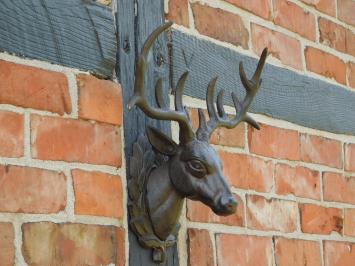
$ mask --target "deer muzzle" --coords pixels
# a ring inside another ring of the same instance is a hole
[[[225,216],[228,215],[235,213],[237,206],[237,202],[233,196],[231,195],[222,195],[219,200],[217,214]]]

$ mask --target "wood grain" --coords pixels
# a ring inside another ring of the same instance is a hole
[[[260,90],[251,107],[251,112],[263,114],[307,127],[342,134],[355,135],[355,93],[342,87],[286,69],[266,64],[262,76],[263,81]],[[235,91],[240,98],[244,97],[245,92],[239,77],[239,62],[243,62],[246,72],[249,77],[254,73],[258,60],[232,50],[178,31],[173,31],[172,38],[173,47],[172,51],[173,65],[172,78],[175,84],[181,74],[187,70],[191,71],[190,76],[186,84],[185,94],[201,99],[205,99],[207,84],[213,78],[218,75],[217,90],[226,89],[225,103],[232,106],[230,92]]]
[[[119,43],[118,63],[116,72],[123,89],[124,107],[124,117],[125,125],[124,129],[125,139],[125,148],[127,171],[127,177],[130,178],[129,167],[130,157],[132,154],[132,145],[137,139],[139,135],[145,133],[146,125],[152,125],[170,136],[170,123],[166,122],[150,119],[137,108],[130,111],[127,110],[127,104],[133,93],[135,72],[135,65],[141,49],[145,41],[152,31],[164,23],[163,1],[159,0],[140,1],[124,0],[117,0],[117,24]],[[148,101],[152,103],[155,101],[154,92],[155,83],[159,77],[164,78],[164,90],[166,103],[169,104],[168,91],[169,93],[169,58],[166,43],[166,36],[161,36],[155,44],[152,50],[150,58],[148,72],[146,76],[146,89]],[[129,265],[140,266],[166,265],[168,266],[179,265],[177,250],[176,246],[169,248],[166,255],[167,257],[165,264],[157,264],[152,261],[152,250],[143,248],[140,246],[134,233],[130,229],[129,234]],[[157,64],[157,58],[163,58],[164,64]],[[135,17],[134,8],[135,4],[137,9]]]
[[[0,51],[4,51],[29,58],[42,60],[57,64],[76,68],[92,72],[105,77],[111,77],[116,61],[117,42],[116,41],[114,22],[112,10],[104,6],[89,1],[75,0],[2,0],[0,3]]]

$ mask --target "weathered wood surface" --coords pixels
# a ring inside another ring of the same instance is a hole
[[[89,71],[104,76],[111,77],[115,65],[117,45],[115,31],[113,14],[111,9],[89,1],[76,0],[0,0],[0,50],[30,58],[42,60],[57,64],[76,68]]]
[[[303,126],[342,134],[355,135],[355,93],[342,87],[323,81],[293,72],[293,71],[266,64],[262,76],[263,82],[259,92],[251,107],[251,112],[263,114],[276,118],[289,121]],[[185,94],[198,98],[205,99],[207,84],[214,76],[219,76],[217,84],[219,89],[226,89],[225,103],[232,105],[231,97],[227,96],[229,91],[236,91],[240,98],[245,93],[239,77],[239,61],[244,62],[245,71],[249,77],[253,74],[258,60],[212,43],[186,34],[178,31],[173,31],[172,37],[173,49],[173,79],[175,84],[180,75],[187,70],[191,71],[190,76],[186,84]]]
[[[155,127],[170,135],[170,123],[150,119],[137,108],[130,111],[127,110],[127,103],[133,94],[135,63],[143,45],[150,33],[164,22],[163,4],[163,0],[142,0],[136,1],[137,11],[136,17],[134,13],[135,0],[117,0],[117,24],[119,44],[118,62],[116,71],[123,90],[124,106],[125,152],[127,163],[127,178],[130,178],[129,167],[129,159],[132,153],[132,146],[139,135],[145,133],[145,129],[148,124]],[[154,103],[154,88],[156,80],[160,77],[164,78],[165,91],[167,97],[168,96],[168,80],[169,76],[168,59],[168,55],[165,36],[161,36],[155,44],[150,57],[149,68],[146,81],[147,95],[149,101]],[[167,250],[167,261],[163,264],[157,264],[152,261],[152,250],[142,248],[139,244],[135,235],[132,231],[129,231],[129,265],[135,266],[166,265],[168,266],[179,265],[176,245]],[[161,55],[164,59],[165,63],[161,65],[157,64],[157,58]],[[168,97],[165,98],[168,104]]]

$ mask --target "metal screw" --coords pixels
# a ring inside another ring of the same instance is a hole
[[[123,49],[126,53],[130,52],[130,44],[129,39],[125,39],[123,45]]]
[[[157,263],[161,263],[164,262],[166,257],[165,250],[163,247],[158,247],[153,249],[153,261]]]
[[[165,61],[164,56],[160,53],[159,53],[156,58],[156,63],[160,68],[163,64],[164,66]]]

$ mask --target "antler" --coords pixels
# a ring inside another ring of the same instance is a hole
[[[141,55],[138,60],[135,83],[134,94],[128,105],[128,109],[130,109],[136,105],[147,115],[153,118],[161,120],[170,120],[178,122],[180,127],[180,142],[187,143],[195,137],[186,108],[183,106],[182,99],[185,83],[189,73],[185,72],[178,81],[177,86],[174,92],[175,100],[175,111],[169,109],[164,102],[162,90],[162,79],[158,80],[155,87],[155,96],[158,108],[151,106],[146,99],[145,90],[145,78],[147,67],[148,54],[154,42],[160,34],[170,27],[173,23],[169,22],[159,27],[149,36],[142,49]]]
[[[223,100],[224,90],[221,90],[217,97],[217,103],[216,101],[217,111],[213,102],[216,87],[217,77],[211,80],[208,86],[206,99],[208,112],[210,119],[207,123],[203,111],[199,108],[199,116],[200,124],[197,133],[197,138],[200,140],[207,141],[214,130],[218,127],[225,127],[230,129],[236,127],[239,123],[243,121],[248,123],[255,128],[260,129],[256,121],[246,113],[261,84],[262,80],[260,78],[265,62],[267,55],[267,47],[263,51],[255,72],[251,80],[247,80],[242,61],[239,65],[239,72],[242,83],[246,90],[246,95],[242,103],[240,102],[234,92],[231,93],[232,98],[236,112],[235,118],[230,119],[225,112],[223,105]]]

